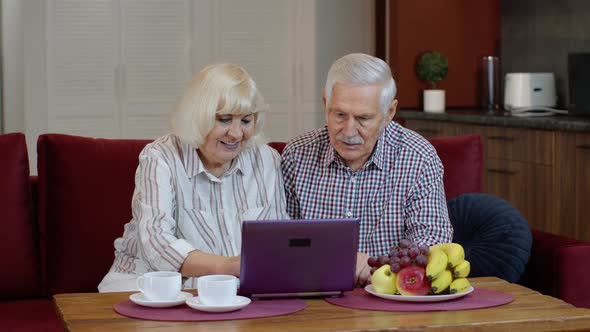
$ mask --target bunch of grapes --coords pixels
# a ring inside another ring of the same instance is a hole
[[[392,272],[397,273],[403,268],[411,265],[415,265],[423,267],[426,267],[428,261],[427,254],[428,256],[429,247],[425,245],[418,245],[409,240],[404,238],[399,241],[398,245],[391,247],[391,248],[388,254],[377,256],[372,256],[368,258],[368,264],[371,268],[370,274],[383,265],[389,264]]]

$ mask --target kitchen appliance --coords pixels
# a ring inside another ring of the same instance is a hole
[[[570,53],[568,56],[568,109],[571,115],[583,115],[590,116],[590,53]]]
[[[557,103],[557,99],[555,87],[555,78],[553,73],[543,72],[539,73],[507,73],[505,77],[504,104],[504,108],[516,116],[549,116],[558,113],[567,113],[567,111],[555,109]]]
[[[484,56],[482,59],[482,92],[481,105],[484,109],[491,110],[495,110],[500,108],[500,69],[499,58],[496,56]]]

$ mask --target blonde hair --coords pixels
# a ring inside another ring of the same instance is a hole
[[[255,131],[253,135],[248,141],[247,146],[250,147],[263,141],[262,130],[264,117],[263,112],[267,108],[263,98],[257,88],[256,84],[249,74],[238,65],[227,63],[209,65],[201,70],[191,81],[186,88],[172,115],[171,121],[172,133],[179,137],[182,141],[191,145],[196,148],[203,144],[205,138],[215,125],[216,114],[253,114]]]

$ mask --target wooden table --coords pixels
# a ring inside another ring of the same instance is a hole
[[[321,299],[309,299],[307,308],[291,315],[243,320],[200,322],[168,322],[133,319],[119,315],[113,309],[114,305],[127,299],[131,293],[94,293],[62,294],[54,296],[60,315],[68,330],[77,332],[98,331],[268,331],[364,331],[368,330],[391,331],[407,330],[418,331],[424,330],[435,331],[542,331],[590,331],[590,309],[578,308],[558,299],[544,295],[519,285],[510,283],[494,277],[472,278],[473,287],[481,287],[505,291],[514,295],[515,299],[512,303],[496,307],[470,310],[426,312],[389,312],[348,309],[330,304]]]

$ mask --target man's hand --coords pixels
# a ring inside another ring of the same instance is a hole
[[[370,268],[367,262],[369,257],[366,253],[359,252],[357,253],[356,268],[356,276],[355,278],[357,287],[364,287],[370,279]]]

